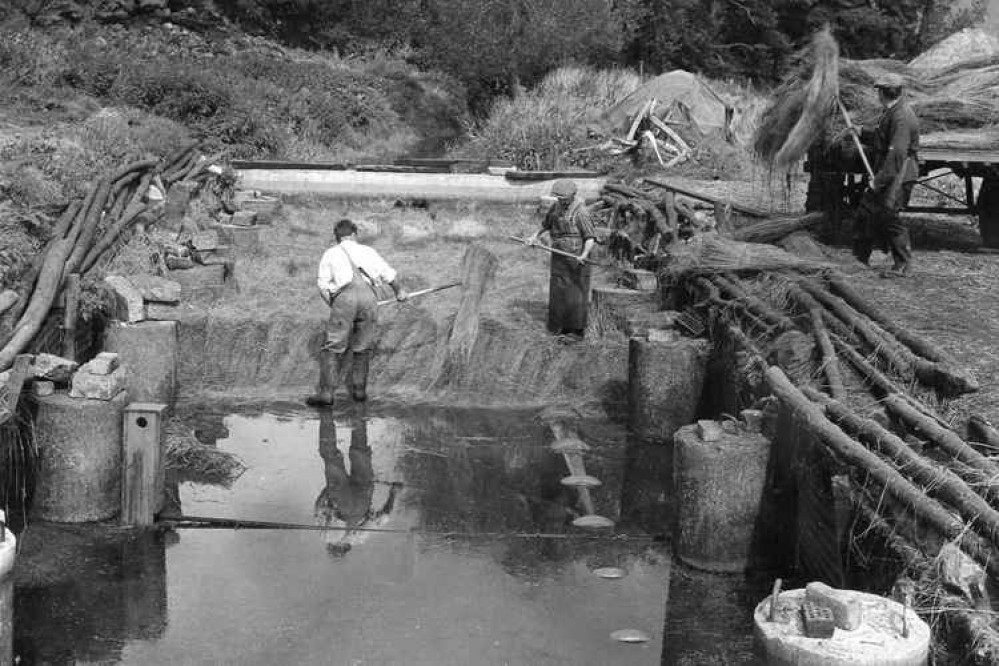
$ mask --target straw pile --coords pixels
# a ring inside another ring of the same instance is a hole
[[[175,471],[180,480],[198,483],[228,487],[240,477],[247,468],[233,453],[221,450],[214,446],[205,445],[198,441],[191,428],[176,418],[171,418],[165,424],[164,429],[166,441],[165,456],[165,466]]]
[[[966,129],[983,129],[991,133],[999,128],[999,96],[994,92],[999,86],[999,54],[954,63],[937,69],[911,66],[901,61],[886,59],[864,60],[839,59],[838,84],[839,96],[855,123],[870,126],[876,122],[882,112],[873,83],[885,73],[897,74],[905,81],[907,97],[920,120],[922,134]],[[763,111],[753,144],[754,153],[763,162],[775,166],[779,165],[778,154],[802,116],[817,63],[822,67],[828,51],[810,48],[796,55],[787,75],[774,92],[769,106]],[[827,145],[835,134],[845,127],[843,119],[830,112],[824,132],[816,134],[817,140]]]
[[[669,249],[669,259],[664,270],[666,279],[673,281],[681,277],[718,273],[802,271],[806,272],[832,268],[829,264],[799,257],[772,245],[731,240],[714,234],[701,234],[684,243],[676,244]]]

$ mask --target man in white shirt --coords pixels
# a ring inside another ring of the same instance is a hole
[[[347,351],[352,351],[351,394],[356,401],[366,401],[367,378],[371,351],[377,340],[377,301],[376,284],[389,283],[398,301],[405,301],[409,296],[400,286],[396,271],[373,249],[356,242],[357,227],[351,220],[341,219],[335,226],[336,245],[326,250],[319,263],[317,283],[321,296],[330,309],[324,343],[320,352],[320,382],[318,392],[305,400],[309,405],[333,405],[335,393]]]

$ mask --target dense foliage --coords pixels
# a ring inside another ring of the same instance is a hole
[[[949,0],[365,0],[223,0],[231,16],[249,25],[306,45],[352,50],[363,48],[373,40],[389,47],[410,49],[410,59],[457,76],[468,87],[473,107],[481,110],[491,97],[517,92],[520,85],[534,85],[551,69],[569,62],[607,67],[616,63],[652,72],[681,67],[719,78],[736,77],[767,81],[779,80],[788,57],[823,23],[831,23],[844,55],[853,58],[911,58],[948,33],[980,21],[985,10],[984,0],[957,2]]]

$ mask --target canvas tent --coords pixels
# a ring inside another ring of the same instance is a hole
[[[603,125],[615,134],[627,133],[634,119],[649,103],[652,98],[656,100],[654,115],[688,138],[695,139],[718,132],[730,140],[733,109],[716,92],[695,74],[682,70],[674,70],[654,78],[616,103],[603,113]]]

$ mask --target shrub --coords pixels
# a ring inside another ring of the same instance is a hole
[[[34,31],[0,31],[0,81],[8,85],[35,86],[53,82],[57,77],[62,64],[66,59],[65,49],[58,43]]]

